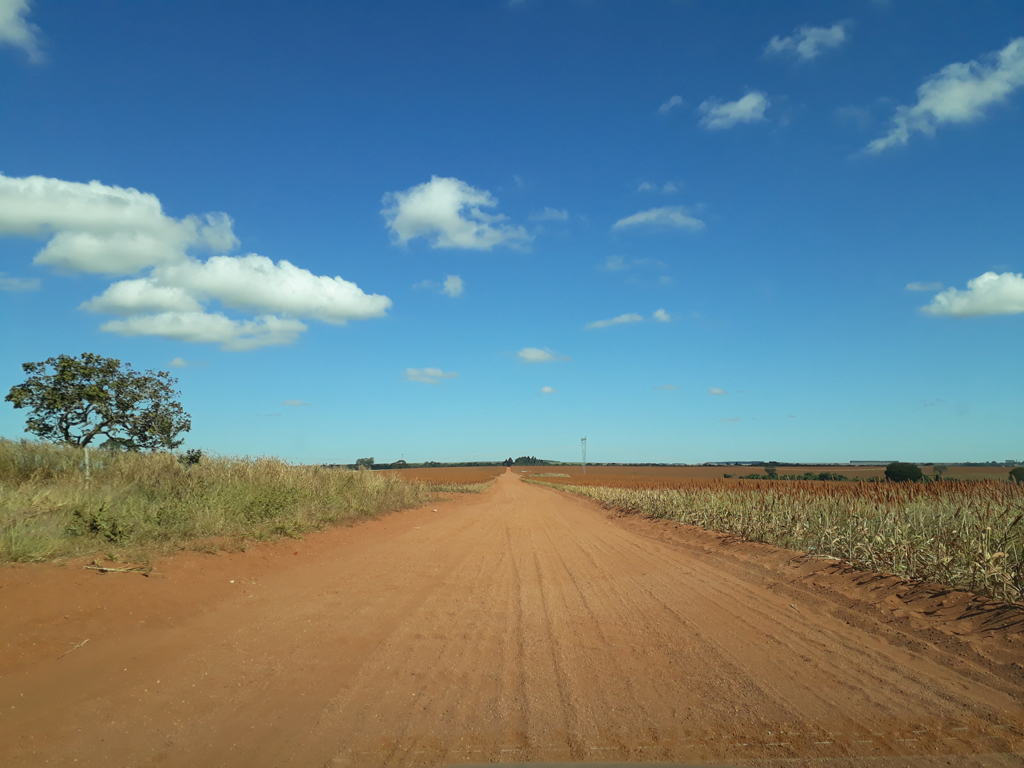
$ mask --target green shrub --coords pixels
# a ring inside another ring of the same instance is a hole
[[[923,474],[919,466],[914,464],[901,462],[892,462],[886,467],[885,474],[886,478],[892,482],[918,482],[922,480]]]

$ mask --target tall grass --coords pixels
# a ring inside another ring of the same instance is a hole
[[[90,450],[90,479],[86,481],[82,449],[23,441],[0,440],[0,561],[34,561],[101,552],[131,551],[136,555],[191,546],[215,547],[231,540],[293,536],[337,524],[426,503],[430,498],[429,488],[381,473],[297,466],[275,459],[204,458],[199,464],[187,468],[171,453],[120,453]]]
[[[944,482],[922,485],[906,483],[817,483],[800,481],[733,483],[717,480],[702,480],[677,488],[619,487],[544,484],[598,500],[607,507],[654,518],[668,519],[783,547],[847,561],[857,567],[931,581],[1009,601],[1024,601],[1024,485],[996,481]]]

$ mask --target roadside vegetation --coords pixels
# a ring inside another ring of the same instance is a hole
[[[88,480],[82,447],[0,439],[0,562],[46,560],[76,555],[113,554],[138,558],[182,548],[203,549],[235,548],[245,541],[292,536],[428,503],[433,489],[422,483],[404,481],[387,473],[291,465],[273,458],[211,458],[194,451],[183,454],[90,450]]]
[[[671,488],[656,488],[648,484],[620,487],[534,482],[595,499],[609,508],[653,518],[666,519],[847,562],[859,568],[932,581],[1011,602],[1024,602],[1024,484],[1012,481],[843,483],[755,481],[697,480]]]

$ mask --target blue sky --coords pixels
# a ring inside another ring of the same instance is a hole
[[[984,461],[1023,457],[1024,305],[1024,20],[1016,3],[846,2],[739,3],[585,0],[423,2],[101,2],[0,0],[0,389],[22,381],[21,363],[89,351],[174,375],[194,424],[185,446],[230,455],[275,455],[302,462],[499,459],[524,454],[575,461],[585,434],[591,461],[850,460]],[[22,437],[25,413],[2,404],[0,436]]]

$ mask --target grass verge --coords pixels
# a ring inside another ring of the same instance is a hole
[[[1024,601],[1024,485],[997,481],[947,482],[933,484],[768,482],[740,486],[723,481],[696,481],[692,487],[666,489],[584,486],[527,480],[597,500],[606,507],[654,518],[667,519],[811,554],[842,560],[865,570],[889,572],[913,579],[922,579],[1012,602]]]
[[[45,560],[98,553],[143,558],[155,553],[185,548],[211,549],[238,545],[240,541],[293,536],[430,502],[432,489],[420,483],[403,481],[384,473],[297,466],[275,459],[204,458],[199,464],[186,468],[173,453],[120,453],[90,450],[90,479],[86,481],[83,449],[24,441],[0,440],[0,562]]]

